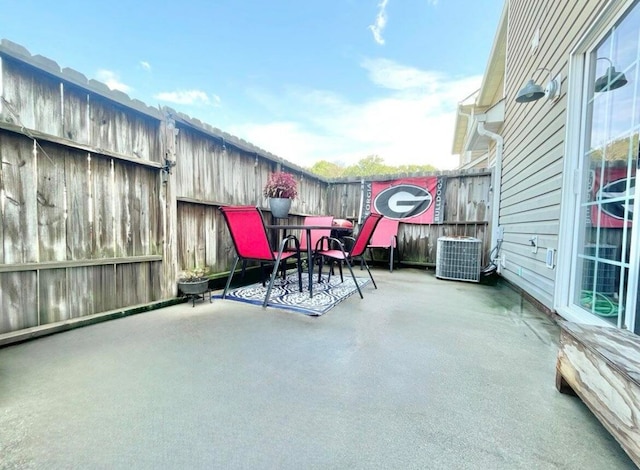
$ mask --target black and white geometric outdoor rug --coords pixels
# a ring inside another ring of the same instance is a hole
[[[327,275],[322,275],[322,282],[318,283],[315,277],[313,285],[313,297],[309,298],[308,285],[308,273],[302,272],[303,293],[299,291],[297,272],[293,271],[287,274],[286,279],[277,278],[274,283],[269,300],[268,307],[285,309],[312,316],[318,316],[322,315],[357,291],[355,284],[351,276],[345,273],[343,282],[341,282],[339,274],[331,276],[330,283]],[[227,294],[226,299],[244,302],[257,305],[262,305],[267,289],[260,283],[229,290]],[[370,279],[356,278],[361,289],[368,283]],[[222,293],[211,296],[215,298],[221,298]]]

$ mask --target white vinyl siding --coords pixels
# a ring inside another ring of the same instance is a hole
[[[573,2],[514,0],[509,2],[508,35],[506,61],[506,104],[503,136],[505,141],[503,158],[499,223],[504,230],[504,238],[501,252],[504,257],[503,276],[512,283],[523,289],[548,308],[553,309],[556,269],[545,266],[547,249],[557,250],[561,204],[566,129],[567,79],[570,52],[588,24],[598,15],[603,2],[596,0]],[[515,103],[515,97],[519,89],[531,78],[544,88],[550,78],[549,71],[535,70],[542,67],[550,69],[552,78],[561,73],[562,84],[560,98],[552,103],[545,98],[529,103]],[[532,51],[531,40],[539,30],[539,45]],[[537,236],[537,253],[533,252],[530,239]],[[560,251],[559,256],[568,255]]]

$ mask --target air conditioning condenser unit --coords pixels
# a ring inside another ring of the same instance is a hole
[[[474,282],[480,282],[481,264],[481,250],[482,244],[480,239],[469,237],[439,237],[437,241],[436,268],[436,278]]]

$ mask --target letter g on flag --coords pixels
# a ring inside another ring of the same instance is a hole
[[[404,184],[390,187],[383,190],[375,197],[374,206],[377,212],[391,219],[401,219],[419,216],[428,210],[432,203],[432,196],[426,189],[419,186]]]

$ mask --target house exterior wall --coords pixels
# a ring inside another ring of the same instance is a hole
[[[471,151],[460,154],[458,169],[484,169],[488,168],[491,157],[487,152],[476,152]]]
[[[558,250],[558,242],[562,193],[566,189],[562,186],[567,112],[567,90],[570,52],[587,27],[597,16],[603,7],[604,2],[593,0],[574,2],[511,0],[508,5],[508,26],[505,81],[506,106],[503,133],[504,140],[499,221],[504,233],[501,249],[501,272],[506,279],[528,293],[548,308],[553,310],[556,269],[546,265],[547,249]],[[561,75],[561,90],[559,98],[552,102],[545,98],[529,103],[515,103],[515,96],[530,77],[543,86],[551,79],[548,71],[536,70],[542,67],[550,69],[552,76]],[[537,244],[533,246],[531,240],[537,236]],[[538,47],[532,46],[538,37]],[[558,256],[566,255],[559,251]]]

